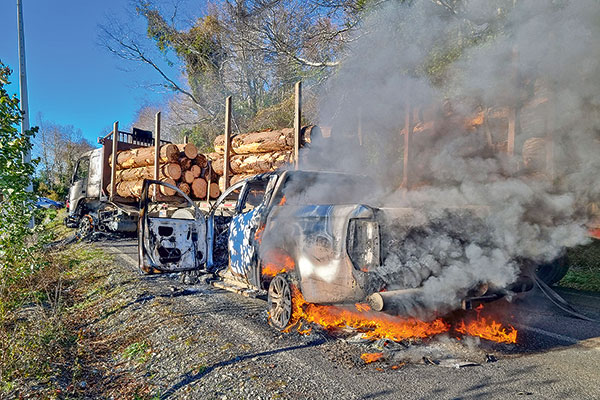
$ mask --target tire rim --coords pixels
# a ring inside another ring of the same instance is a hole
[[[280,330],[282,330],[286,328],[291,318],[292,308],[291,289],[286,279],[282,276],[278,274],[271,282],[269,286],[268,296],[270,321],[271,325]]]
[[[78,232],[80,237],[83,237],[87,235],[93,231],[92,217],[88,215],[84,215],[81,220],[78,228]]]

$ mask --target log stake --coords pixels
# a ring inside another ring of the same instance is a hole
[[[301,92],[301,81],[297,81],[295,85],[295,104],[294,127],[294,161],[296,171],[299,167],[299,154],[300,148],[301,126],[301,109],[302,105]]]
[[[113,138],[112,147],[112,152],[111,156],[112,162],[111,174],[110,197],[110,201],[112,201],[116,192],[116,163],[118,144],[118,121],[115,121],[113,127],[113,131],[112,140]]]
[[[160,165],[159,167],[160,159],[160,137],[161,115],[160,111],[155,114],[155,144],[154,167],[154,180],[159,180],[159,173]],[[154,189],[153,195],[155,200],[158,192],[155,184]]]
[[[232,112],[231,109],[231,96],[226,97],[225,134],[225,143],[224,166],[223,170],[225,179],[225,190],[228,186],[230,172],[229,167],[229,163],[231,148],[231,116]],[[210,184],[209,188],[208,192],[210,192]]]

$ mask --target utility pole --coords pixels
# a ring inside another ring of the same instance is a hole
[[[19,62],[20,84],[20,97],[21,109],[23,112],[23,117],[21,121],[21,133],[23,134],[30,129],[29,119],[28,98],[25,53],[25,44],[23,18],[22,5],[21,0],[17,0],[18,32],[18,48]],[[24,156],[24,162],[31,162],[31,154],[29,150]]]
[[[30,129],[28,103],[28,97],[26,73],[25,48],[24,28],[23,19],[22,4],[21,0],[17,0],[18,44],[19,65],[20,83],[20,99],[21,109],[23,112],[21,123],[21,132],[23,136],[26,131]],[[31,151],[27,150],[23,155],[23,160],[26,164],[31,162]],[[33,190],[32,183],[31,180],[26,191],[32,192]],[[28,227],[33,228],[35,222],[33,216]]]

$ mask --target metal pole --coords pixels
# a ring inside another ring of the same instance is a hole
[[[30,127],[29,123],[28,100],[28,95],[26,73],[25,46],[24,30],[21,0],[17,0],[18,22],[18,47],[19,61],[20,83],[20,94],[21,108],[23,112],[23,117],[21,121],[21,130],[23,135]],[[24,162],[30,162],[31,158],[29,150],[24,156]]]
[[[110,201],[113,201],[114,197],[116,193],[116,177],[117,161],[118,139],[119,132],[118,127],[119,123],[116,121],[113,126],[112,144],[111,165],[111,181],[110,185],[111,189],[110,194]]]
[[[21,133],[24,137],[26,131],[30,130],[28,103],[28,96],[26,72],[25,47],[23,16],[21,0],[17,0],[17,12],[18,34],[19,76],[20,74],[20,95],[21,109],[23,112],[21,123]],[[28,149],[23,155],[23,160],[26,164],[31,162],[31,150]],[[29,193],[33,191],[32,181],[30,181],[26,189]],[[32,229],[35,223],[33,216],[28,226]]]
[[[154,179],[159,181],[159,169],[161,133],[160,131],[161,127],[161,113],[160,111],[155,114],[155,144],[154,167]],[[155,202],[158,193],[157,185],[153,185],[154,189],[153,194]]]
[[[225,143],[224,166],[224,186],[223,190],[227,189],[229,185],[230,165],[231,139],[231,117],[232,113],[231,106],[231,96],[226,97],[225,124]],[[210,191],[210,186],[207,190]]]
[[[295,167],[296,171],[299,167],[300,136],[301,134],[301,108],[302,104],[301,93],[301,81],[297,81],[295,85],[295,104],[294,127],[294,149]]]

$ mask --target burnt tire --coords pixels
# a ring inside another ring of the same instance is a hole
[[[292,293],[290,285],[285,276],[281,275],[278,275],[271,280],[268,291],[269,323],[270,325],[279,330],[284,330],[288,325],[291,319],[292,313]]]
[[[86,214],[81,217],[77,229],[77,235],[79,239],[85,238],[86,237],[94,232],[94,220],[92,216],[88,214]]]
[[[569,268],[568,259],[566,255],[560,257],[549,263],[538,266],[536,270],[536,274],[538,278],[548,285],[552,285],[560,281],[567,273]]]

